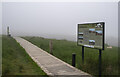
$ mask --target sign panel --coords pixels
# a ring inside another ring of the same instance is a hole
[[[98,22],[96,23],[92,23],[78,24],[78,32],[77,36],[78,34],[77,41],[77,45],[83,46],[87,47],[100,49],[104,50],[104,22]]]

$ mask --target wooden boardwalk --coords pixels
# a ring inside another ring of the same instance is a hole
[[[47,75],[52,76],[64,76],[64,77],[68,76],[72,77],[70,76],[75,77],[75,76],[78,77],[92,77],[91,75],[80,70],[79,70],[76,68],[70,65],[55,57],[45,51],[29,42],[28,41],[23,39],[19,37],[14,37],[15,40],[16,38],[16,40],[26,51],[31,57],[41,68]]]

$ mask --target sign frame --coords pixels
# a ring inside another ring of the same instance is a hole
[[[99,49],[104,50],[105,46],[104,43],[105,45],[105,22],[88,22],[90,23],[85,23],[77,24],[77,46],[83,46],[89,48],[95,49]],[[78,42],[79,37],[78,39],[79,35],[79,25],[90,24],[100,24],[98,23],[103,23],[103,31],[102,35],[103,33],[102,38],[102,48],[96,48],[88,47],[83,45],[79,45]]]

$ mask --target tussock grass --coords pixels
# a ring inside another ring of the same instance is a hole
[[[48,39],[47,39],[40,37],[22,37],[25,39],[29,41],[46,51],[49,52],[49,40],[52,40],[53,42],[53,55],[66,62],[70,64],[72,63],[72,53],[76,53],[76,67],[79,69],[89,73],[95,76],[98,76],[99,72],[98,74],[99,67],[98,65],[99,63],[99,51],[97,49],[85,48],[85,57],[84,66],[82,63],[82,51],[81,46],[77,46],[77,43],[75,42],[64,40]],[[105,45],[105,49],[106,50],[102,51],[102,75],[107,75],[107,76],[108,77],[108,75],[113,75],[112,76],[118,75],[118,48],[116,47],[114,47],[111,49],[106,48],[108,46],[106,45]]]
[[[46,75],[41,69],[30,57],[26,52],[19,44],[20,43],[15,42],[17,41],[15,40],[11,37],[3,36],[2,39],[2,75]]]

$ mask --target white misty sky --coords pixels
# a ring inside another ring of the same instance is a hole
[[[118,2],[120,0],[0,0],[3,2]]]
[[[116,44],[117,46],[118,34],[118,3],[116,2],[4,2],[2,5],[2,18],[3,34],[6,34],[6,27],[9,26],[10,26],[10,33],[14,36],[24,36],[22,35],[29,36],[27,35],[41,36],[49,38],[65,39],[72,40],[76,41],[77,29],[77,25],[78,23],[93,22],[97,22],[101,21],[105,22],[105,32],[107,43],[111,43],[115,45]],[[113,41],[112,43],[112,39],[116,40],[115,42]]]

